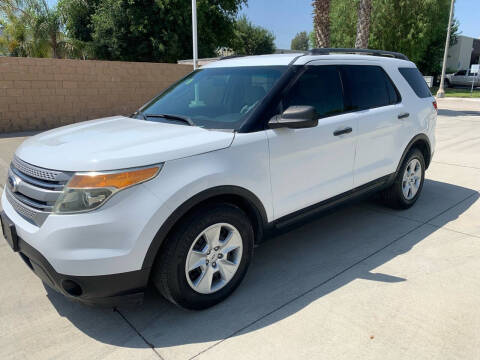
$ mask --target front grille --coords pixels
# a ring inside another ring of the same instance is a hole
[[[59,182],[68,180],[70,176],[69,176],[63,172],[59,171],[55,171],[42,168],[29,164],[23,161],[16,157],[15,156],[12,162],[12,166],[22,173],[37,179],[55,182]]]
[[[40,227],[51,212],[56,201],[62,192],[65,185],[71,177],[71,173],[51,170],[38,167],[27,163],[15,157],[10,166],[6,187],[6,193],[7,199],[14,209],[23,217],[28,221]]]

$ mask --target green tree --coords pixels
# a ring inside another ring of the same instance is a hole
[[[312,48],[318,48],[318,46],[316,36],[314,30],[313,30],[308,34],[309,40],[309,47]]]
[[[61,0],[59,7],[65,9],[65,21],[68,35],[74,39],[89,44],[94,51],[96,57],[103,59],[133,61],[154,61],[175,62],[179,59],[192,58],[191,2],[183,0],[97,0],[90,1],[80,0]],[[233,42],[235,19],[240,8],[247,0],[197,0],[197,11],[199,40],[198,44],[200,57],[214,56],[217,48],[222,46],[231,47]]]
[[[369,48],[402,52],[415,62],[423,74],[439,74],[448,21],[450,0],[372,0],[372,8],[369,41],[368,39]],[[330,12],[331,24],[331,47],[354,47],[356,36],[357,11],[359,4],[359,0],[337,0],[332,3]],[[452,29],[455,34],[459,25],[455,22]]]
[[[63,25],[60,13],[55,7],[50,8],[45,0],[3,0],[0,4],[0,20],[2,24],[2,33],[0,37],[0,41],[2,52],[13,56],[52,57],[62,57],[66,55],[68,47],[71,47],[63,31]]]
[[[92,16],[95,12],[101,0],[60,0],[58,3],[58,8],[62,16],[62,19],[69,37],[83,43],[87,43],[92,41]]]
[[[49,52],[54,59],[60,57],[66,52],[67,40],[63,31],[63,25],[60,13],[56,8],[50,8],[45,0],[30,1],[31,11],[31,26],[33,34],[34,44],[39,50],[40,53],[42,50]]]
[[[9,10],[5,10],[0,19],[0,55],[7,56],[7,55],[21,57],[25,57],[31,55],[31,38],[29,30],[24,20],[23,16],[16,14]]]
[[[270,54],[275,51],[275,43],[274,45],[275,36],[269,31],[259,26],[253,25],[244,15],[241,18],[237,20],[235,24],[234,37],[232,47],[233,51],[237,54],[244,55],[253,55]]]
[[[292,50],[296,50],[307,51],[309,48],[309,38],[307,34],[307,32],[303,31],[304,32],[297,33],[295,37],[292,39],[291,44],[291,48]]]

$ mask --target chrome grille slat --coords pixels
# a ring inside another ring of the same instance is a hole
[[[54,204],[62,192],[58,191],[49,190],[37,187],[26,182],[22,181],[18,186],[18,192],[24,195],[29,198],[49,204]]]
[[[10,168],[13,173],[19,177],[24,181],[38,187],[52,189],[63,189],[64,185],[64,184],[47,183],[47,182],[39,180],[36,179],[24,174],[17,169],[13,167]]]
[[[15,210],[18,213],[28,221],[40,227],[46,219],[50,213],[37,210],[29,207],[18,200],[15,197],[7,187],[6,190],[6,197],[8,201]]]
[[[31,208],[39,210],[39,211],[50,212],[53,210],[53,206],[40,203],[28,198],[20,193],[14,193],[13,196],[22,203],[30,207]]]
[[[13,166],[21,172],[32,177],[48,181],[58,181],[56,182],[66,181],[71,177],[64,172],[51,170],[38,167],[25,162],[15,156],[12,162]]]
[[[29,164],[15,157],[12,162],[8,174],[9,178],[6,185],[6,193],[7,199],[14,209],[24,218],[37,226],[41,226],[53,210],[54,204],[63,191],[65,185],[71,177],[71,173],[46,169]]]

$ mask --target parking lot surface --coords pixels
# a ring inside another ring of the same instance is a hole
[[[252,265],[243,283],[231,297],[216,307],[200,312],[180,310],[164,300],[153,290],[148,293],[143,306],[119,308],[115,310],[89,307],[72,302],[45,287],[1,238],[0,241],[0,359],[254,359],[296,359],[300,358],[355,359],[480,359],[480,100],[442,99],[439,103],[436,152],[427,173],[423,192],[416,205],[407,211],[395,211],[385,208],[374,198],[344,206],[286,233],[269,240],[257,248]],[[0,191],[4,183],[8,166],[15,149],[29,134],[0,135]]]

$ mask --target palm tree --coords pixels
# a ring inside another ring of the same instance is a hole
[[[330,39],[330,20],[329,16],[330,8],[330,0],[315,0],[311,3],[314,9],[313,16],[314,14],[314,30],[316,42],[317,46],[322,48],[329,47]]]
[[[52,58],[58,58],[66,44],[64,33],[61,31],[63,26],[59,12],[54,8],[49,8],[47,2],[44,0],[37,1],[32,1],[32,8],[33,12],[32,17],[32,30],[34,39],[34,43],[39,49],[50,48],[50,53]]]
[[[368,48],[369,33],[372,5],[372,0],[360,0],[358,11],[357,28],[357,32],[355,44],[355,48]]]
[[[3,49],[8,49],[9,55],[20,56],[45,57],[49,56],[56,58],[63,56],[70,52],[72,45],[68,43],[65,35],[62,31],[63,25],[60,13],[56,8],[50,8],[45,0],[0,0],[0,15],[4,15],[3,25],[4,31],[0,39]]]
[[[12,11],[6,10],[3,14],[3,18],[0,18],[0,27],[1,31],[0,36],[0,54],[22,57],[30,56],[32,52],[31,36],[24,14],[16,14]]]

